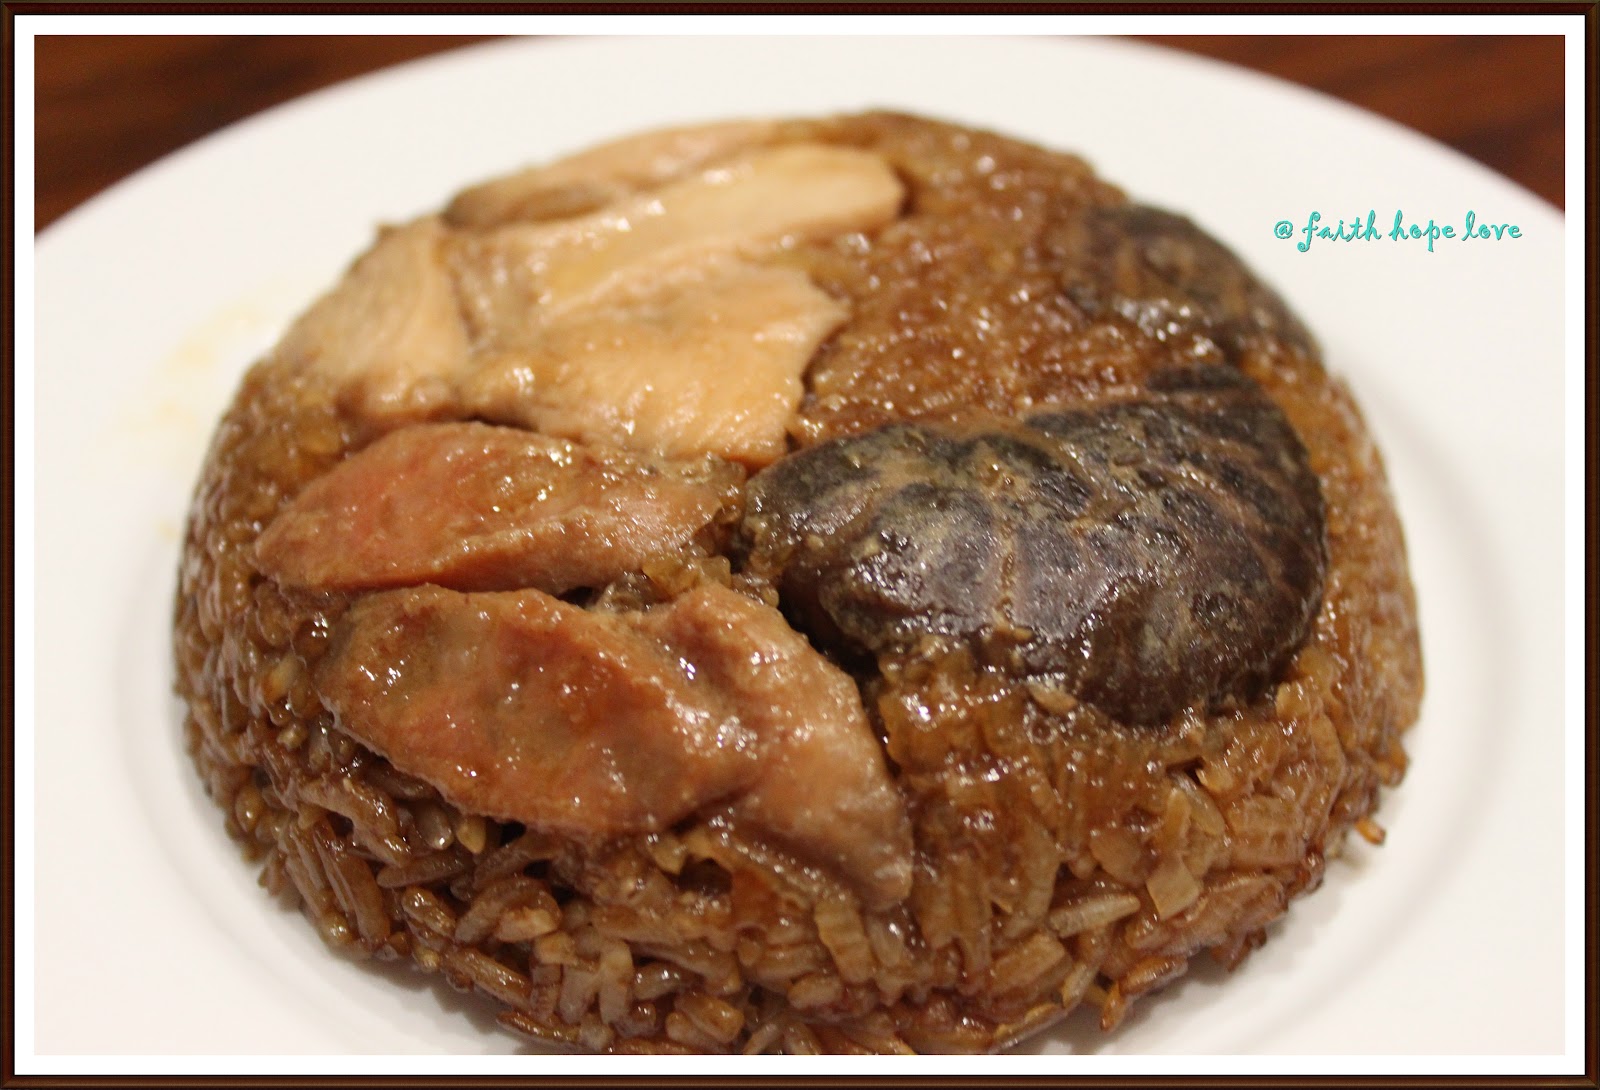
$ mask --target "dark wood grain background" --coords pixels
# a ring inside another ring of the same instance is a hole
[[[36,229],[42,229],[80,203],[163,155],[255,112],[333,83],[418,57],[484,40],[478,37],[206,36],[46,36],[36,39],[35,196]],[[1563,208],[1563,41],[1557,37],[1259,36],[1151,37],[1141,40],[1212,57],[1303,84],[1391,118],[1470,155]]]

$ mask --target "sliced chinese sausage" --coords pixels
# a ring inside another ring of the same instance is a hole
[[[883,751],[866,718],[855,682],[816,652],[776,611],[720,586],[706,585],[640,617],[638,627],[699,668],[698,680],[719,693],[761,741],[758,776],[734,806],[734,817],[764,830],[802,858],[849,875],[870,902],[886,905],[904,898],[911,887],[911,831],[904,804],[889,776]]]
[[[445,232],[438,220],[429,218],[383,231],[372,248],[357,260],[340,281],[292,326],[274,352],[279,358],[314,367],[338,387],[341,403],[370,418],[400,422],[436,416],[455,405],[455,380],[469,358],[468,336],[442,250]]]
[[[551,434],[686,457],[708,454],[754,466],[765,465],[785,453],[786,428],[803,395],[802,376],[817,347],[845,319],[845,310],[796,270],[723,261],[706,266],[697,276],[637,295],[569,313],[487,357],[463,385],[463,397],[472,412],[485,419],[526,425]]]
[[[492,343],[497,329],[516,328],[530,320],[545,323],[561,310],[592,304],[632,281],[669,277],[718,254],[760,252],[790,238],[815,238],[880,227],[896,215],[905,191],[883,158],[855,149],[797,143],[753,152],[621,201],[586,216],[540,224],[511,224],[480,235],[467,235],[457,240],[455,260],[462,300],[476,337]]]
[[[316,687],[341,728],[387,757],[397,768],[432,783],[446,799],[463,809],[566,833],[603,836],[660,829],[751,782],[757,773],[756,737],[736,719],[710,711],[684,671],[623,625],[532,590],[467,595],[432,586],[380,592],[358,601],[335,627],[328,653],[317,663]]]
[[[640,614],[610,614],[571,607],[535,590],[468,595],[432,587],[381,592],[359,601],[336,626],[330,649],[317,666],[317,689],[343,729],[388,757],[396,767],[427,780],[462,808],[543,828],[600,836],[659,830],[712,803],[731,803],[733,816],[802,858],[840,873],[874,903],[901,899],[910,887],[910,824],[852,681],[811,648],[775,611],[720,586],[706,585]]]
[[[533,167],[464,190],[453,199],[443,215],[451,226],[482,228],[518,220],[537,221],[587,213],[641,189],[657,185],[697,167],[769,140],[778,127],[769,120],[741,120],[662,130],[626,137],[545,165]]]
[[[677,550],[712,520],[741,475],[735,467],[709,460],[696,463],[659,463],[619,450],[578,445],[561,439],[479,423],[423,424],[391,432],[312,482],[270,524],[255,547],[261,571],[285,585],[323,590],[358,590],[433,583],[465,591],[537,587],[551,593],[604,585],[659,552]]]
[[[795,622],[827,646],[858,653],[906,650],[928,636],[960,639],[1021,676],[1049,678],[1124,723],[1162,725],[1185,707],[1250,699],[1277,676],[1309,633],[1322,596],[1326,562],[1325,519],[1320,487],[1304,448],[1280,410],[1252,381],[1231,367],[1207,366],[1164,369],[1135,397],[1034,413],[1022,422],[975,410],[947,419],[900,423],[800,451],[766,469],[750,482],[743,531],[752,572],[774,579]]]

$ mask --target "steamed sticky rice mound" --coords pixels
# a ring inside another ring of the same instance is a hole
[[[1074,157],[915,117],[870,115],[817,121],[725,123],[634,137],[462,191],[438,214],[389,227],[248,375],[215,436],[192,507],[176,612],[176,655],[189,751],[268,890],[296,901],[328,943],[357,956],[409,962],[497,1005],[502,1024],[541,1041],[593,1051],[930,1052],[994,1050],[1080,1009],[1106,1029],[1204,953],[1231,967],[1262,941],[1294,896],[1314,889],[1351,829],[1376,842],[1379,789],[1399,781],[1422,686],[1413,597],[1383,468],[1347,389],[1325,371],[1314,339],[1271,290],[1188,219],[1133,203]]]

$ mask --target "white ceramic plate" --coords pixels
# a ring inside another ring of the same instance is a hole
[[[460,185],[634,129],[733,114],[785,116],[887,105],[985,126],[1080,152],[1137,197],[1190,214],[1276,284],[1322,339],[1330,365],[1350,379],[1385,450],[1409,538],[1422,608],[1429,687],[1424,716],[1410,739],[1414,768],[1379,811],[1390,841],[1332,864],[1324,889],[1295,905],[1267,945],[1231,977],[1205,970],[1141,1006],[1116,1035],[1069,1029],[1035,1043],[1038,1050],[1105,1055],[1561,1053],[1564,1042],[1563,520],[1563,217],[1499,176],[1408,132],[1320,96],[1207,62],[1109,40],[772,38],[510,41],[427,60],[311,96],[229,129],[143,172],[49,229],[36,245],[35,718],[20,722],[19,774],[35,821],[19,828],[22,890],[33,879],[33,934],[16,939],[34,979],[33,1043],[38,1054],[478,1054],[524,1049],[479,1007],[416,975],[349,963],[323,949],[307,924],[259,891],[182,754],[168,658],[170,599],[186,500],[210,431],[247,362],[367,242],[373,225],[435,207]],[[1274,236],[1274,224],[1371,210],[1385,229],[1393,217],[1518,224],[1519,240],[1315,243],[1307,253]]]

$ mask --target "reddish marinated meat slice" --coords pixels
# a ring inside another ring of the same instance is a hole
[[[901,901],[911,890],[911,830],[904,803],[891,781],[881,745],[866,718],[856,686],[849,677],[815,651],[776,611],[720,586],[707,585],[639,618],[638,627],[662,640],[673,652],[697,666],[696,684],[717,694],[760,740],[761,761],[756,779],[734,806],[734,817],[760,828],[805,859],[845,874],[873,904]]]
[[[435,586],[377,593],[358,602],[336,627],[333,642],[317,669],[317,688],[342,728],[384,755],[399,769],[429,781],[451,802],[467,810],[572,834],[605,836],[660,829],[751,782],[758,771],[755,734],[735,718],[708,710],[700,687],[653,645],[613,618],[569,606],[536,590],[465,595]]]
[[[466,809],[543,828],[600,836],[659,830],[710,804],[730,803],[733,819],[807,861],[841,874],[874,903],[896,902],[910,891],[912,847],[908,817],[853,683],[789,627],[779,612],[720,586],[706,585],[643,613],[611,614],[571,607],[535,590],[467,595],[432,586],[383,592],[358,602],[336,628],[332,646],[317,668],[317,688],[341,727]]]
[[[257,541],[257,561],[264,572],[286,585],[327,590],[375,589],[431,582],[464,591],[535,587],[551,593],[601,585],[640,566],[651,554],[677,549],[717,515],[725,488],[738,477],[737,469],[709,461],[668,467],[625,452],[576,444],[515,429],[471,422],[414,426],[388,434],[312,483],[274,521]]]

